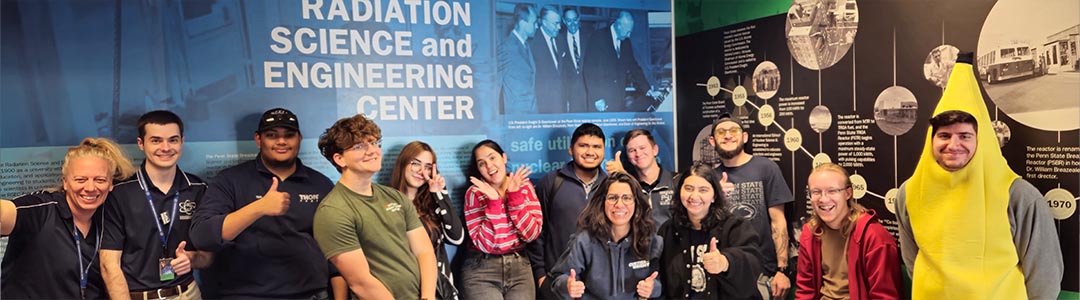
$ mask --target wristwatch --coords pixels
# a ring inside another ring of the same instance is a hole
[[[788,266],[784,266],[780,267],[778,265],[778,271],[785,274],[786,276],[788,273]]]

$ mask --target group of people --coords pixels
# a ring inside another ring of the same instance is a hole
[[[297,116],[280,107],[264,112],[254,136],[260,152],[256,158],[222,171],[209,184],[177,167],[184,141],[182,120],[169,111],[152,111],[139,118],[137,144],[147,157],[139,167],[133,166],[115,143],[103,138],[89,138],[69,150],[62,165],[62,187],[0,202],[0,233],[10,238],[0,281],[1,299],[251,299],[777,299],[793,291],[796,299],[899,299],[902,291],[901,258],[913,283],[911,294],[916,298],[971,298],[1045,299],[1057,296],[1064,268],[1055,228],[1037,190],[1009,170],[990,136],[987,111],[943,105],[931,120],[928,141],[915,175],[905,183],[897,203],[900,243],[876,220],[877,213],[857,203],[847,169],[828,162],[815,167],[809,174],[807,192],[812,212],[799,237],[797,266],[789,266],[788,225],[783,207],[794,198],[775,162],[743,151],[750,137],[740,119],[726,114],[713,123],[710,140],[723,162],[718,166],[697,164],[677,175],[657,163],[658,147],[648,130],[631,130],[621,141],[629,166],[605,158],[605,134],[599,126],[585,122],[571,135],[570,162],[532,184],[528,166],[513,168],[499,143],[488,139],[473,146],[467,172],[470,185],[463,197],[464,219],[459,219],[430,145],[417,141],[407,144],[397,156],[389,187],[372,181],[382,167],[381,130],[362,114],[340,119],[319,136],[318,149],[342,175],[336,184],[298,159],[301,135]],[[464,245],[461,268],[451,268],[445,244]],[[191,270],[201,269],[198,285]]]
[[[582,29],[580,15],[576,9],[569,8],[561,12],[554,6],[548,5],[539,9],[529,4],[521,3],[514,7],[511,32],[503,38],[498,48],[498,66],[501,76],[501,103],[506,114],[567,113],[609,111],[645,111],[653,101],[640,100],[657,93],[650,84],[636,58],[630,39],[634,26],[634,17],[629,11],[621,11],[610,25],[594,32]]]

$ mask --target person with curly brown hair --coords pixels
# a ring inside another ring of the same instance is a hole
[[[382,168],[381,129],[373,122],[360,114],[340,119],[320,136],[318,146],[323,156],[341,172],[341,178],[319,206],[315,215],[314,236],[325,255],[341,272],[351,292],[362,299],[434,299],[436,294],[437,267],[435,251],[415,208],[405,195],[394,188],[374,183],[372,176]]]

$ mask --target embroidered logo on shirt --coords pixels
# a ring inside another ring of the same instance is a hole
[[[649,267],[650,263],[648,260],[638,260],[640,261],[635,261],[628,264],[632,269],[640,269]]]
[[[178,210],[181,215],[177,218],[180,220],[190,220],[195,209],[197,205],[194,201],[188,199],[180,202],[178,206]]]
[[[401,211],[403,205],[395,203],[391,203],[389,204],[388,204],[384,207],[387,212],[396,212]]]
[[[668,206],[672,205],[673,194],[673,190],[663,190],[665,191],[660,191],[660,199],[659,204],[663,206]]]
[[[307,203],[313,203],[318,202],[319,198],[319,194],[299,194],[299,198],[300,202]]]

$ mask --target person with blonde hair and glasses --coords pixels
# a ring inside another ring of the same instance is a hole
[[[858,204],[852,196],[852,188],[848,172],[841,166],[831,163],[826,163],[814,168],[808,178],[808,193],[813,210],[811,220],[805,224],[801,235],[799,249],[796,299],[899,299],[898,285],[901,281],[898,251],[895,238],[876,220],[875,212]]]
[[[0,234],[10,238],[2,265],[3,276],[0,280],[1,299],[96,299],[107,298],[97,256],[102,235],[104,211],[99,209],[109,196],[114,183],[133,175],[136,169],[115,142],[105,138],[85,138],[79,145],[69,148],[62,166],[62,185],[58,188],[50,189],[21,196],[13,200],[0,200]]]
[[[444,246],[444,241],[453,245],[460,245],[463,239],[464,233],[461,221],[451,204],[445,180],[438,172],[436,155],[428,144],[418,141],[413,141],[405,145],[397,157],[391,177],[390,186],[400,191],[411,200],[436,252],[437,264],[439,275],[436,287],[436,299],[457,299],[457,291],[453,284],[453,274],[451,273],[449,257]]]

